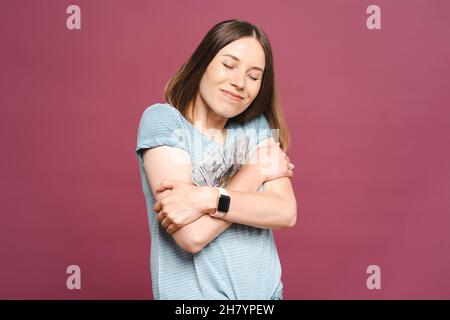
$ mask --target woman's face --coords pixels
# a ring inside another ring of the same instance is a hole
[[[260,90],[265,63],[265,55],[262,46],[255,38],[250,37],[246,37],[235,41],[222,48],[216,55],[208,66],[200,81],[199,90],[199,94],[204,103],[217,114],[223,117],[230,118],[242,113],[250,105],[257,95]],[[235,98],[224,92],[227,91],[241,97]]]

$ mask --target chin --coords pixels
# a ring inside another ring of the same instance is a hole
[[[215,113],[223,117],[228,118],[233,117],[231,107],[224,105],[220,105],[220,107],[214,110]]]

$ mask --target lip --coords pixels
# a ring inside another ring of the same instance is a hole
[[[226,95],[234,100],[238,101],[242,101],[243,99],[243,97],[237,94],[235,94],[229,91],[225,90],[220,90],[226,94],[224,95]]]

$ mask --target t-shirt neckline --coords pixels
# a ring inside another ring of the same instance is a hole
[[[230,139],[230,121],[228,120],[225,125],[225,140],[223,145],[217,142],[212,140],[204,134],[201,132],[191,123],[180,113],[181,116],[186,123],[192,127],[194,131],[198,134],[204,139],[211,143],[220,147],[223,148],[227,145]]]

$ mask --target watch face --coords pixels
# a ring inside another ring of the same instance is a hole
[[[226,195],[220,195],[218,206],[217,210],[223,212],[228,212],[230,203],[230,197]]]

